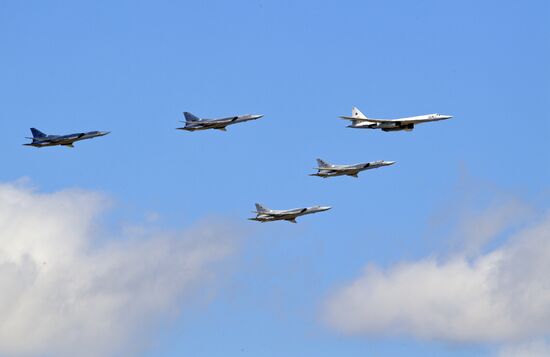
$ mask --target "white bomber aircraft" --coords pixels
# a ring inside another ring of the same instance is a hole
[[[353,121],[348,127],[352,128],[369,129],[380,129],[384,131],[398,131],[403,130],[411,132],[416,124],[444,120],[452,118],[453,117],[449,115],[435,114],[431,114],[409,117],[394,119],[380,119],[368,118],[356,107],[352,107],[352,116],[340,116],[340,118]]]

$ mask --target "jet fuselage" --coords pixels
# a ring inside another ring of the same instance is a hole
[[[347,176],[358,177],[358,173],[362,171],[388,166],[395,164],[395,161],[388,161],[378,160],[380,161],[369,162],[350,165],[334,165],[330,164],[317,167],[318,172],[310,175],[311,176],[317,176],[325,178],[329,177],[342,176]]]
[[[314,207],[298,208],[286,210],[275,210],[267,209],[259,211],[254,211],[257,215],[253,218],[248,219],[262,222],[268,222],[272,221],[285,220],[296,224],[296,218],[300,216],[326,211],[332,208],[328,206],[312,206]]]
[[[74,142],[93,138],[97,137],[104,136],[111,132],[99,131],[90,131],[92,132],[77,133],[65,135],[46,135],[42,137],[37,137],[29,138],[33,140],[33,143],[24,144],[22,145],[38,147],[57,146],[72,146]]]
[[[247,114],[243,115],[216,119],[204,119],[186,120],[184,127],[176,128],[180,130],[193,131],[212,129],[215,129],[225,131],[227,126],[235,124],[258,119],[264,116],[262,115]]]

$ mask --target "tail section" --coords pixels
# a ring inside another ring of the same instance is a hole
[[[196,117],[196,116],[189,112],[185,112],[183,113],[184,115],[187,123],[188,122],[193,122],[200,121],[200,118]]]
[[[350,116],[340,116],[340,118],[347,120],[351,120],[353,124],[348,127],[354,127],[361,123],[369,120],[357,107],[353,107],[352,110],[352,115]]]
[[[43,138],[47,136],[46,134],[42,132],[35,128],[32,128],[30,129],[34,138]]]
[[[321,159],[317,159],[317,164],[318,162],[319,167],[329,167],[332,165],[330,164],[325,161]]]
[[[258,203],[255,203],[256,208],[257,212],[266,212],[270,210]]]
[[[353,118],[364,119],[368,119],[357,107],[353,107],[352,110],[352,116]]]

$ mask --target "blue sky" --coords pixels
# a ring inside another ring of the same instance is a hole
[[[349,336],[326,325],[321,315],[325,298],[357,277],[367,263],[387,268],[400,261],[411,261],[449,250],[450,242],[434,234],[433,222],[443,210],[465,200],[476,208],[486,205],[487,186],[525,200],[540,211],[549,205],[549,122],[546,114],[550,83],[547,15],[550,8],[548,2],[476,1],[446,2],[435,1],[341,1],[337,2],[251,1],[115,1],[4,1],[0,3],[1,83],[0,125],[4,163],[0,180],[9,183],[26,176],[42,192],[55,192],[69,187],[102,192],[114,201],[104,220],[108,226],[141,221],[154,212],[156,228],[180,228],[214,216],[235,225],[245,236],[229,273],[206,304],[195,302],[153,332],[145,356],[258,356],[366,356],[459,356],[486,355],[495,349],[493,343],[455,343],[386,333]],[[369,117],[395,117],[433,113],[452,114],[452,120],[418,126],[413,132],[388,133],[350,129],[336,116],[349,114],[356,105]],[[301,219],[298,225],[280,223],[260,225],[245,221],[255,201],[277,209],[319,204],[333,206],[333,211]],[[360,179],[323,180],[308,176],[318,157],[337,163],[395,159],[397,165],[362,174]],[[205,117],[250,113],[264,113],[264,119],[228,128],[228,132],[176,132],[184,110]],[[76,144],[76,149],[57,148],[37,149],[21,146],[31,126],[52,134],[107,129],[109,136]]]

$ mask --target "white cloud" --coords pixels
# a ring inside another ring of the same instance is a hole
[[[97,227],[98,215],[110,204],[106,198],[97,194],[74,189],[45,195],[17,185],[3,184],[0,188],[0,355],[66,355],[93,356],[132,355],[136,348],[143,347],[141,341],[162,318],[178,316],[182,300],[213,279],[219,272],[215,264],[224,261],[233,251],[235,234],[217,224],[201,224],[189,231],[176,233],[155,233],[151,230],[143,230],[136,236],[119,237],[107,234]]]
[[[498,355],[500,357],[546,357],[550,356],[550,345],[546,341],[542,340],[534,341],[506,347],[502,348]]]
[[[526,204],[516,199],[506,197],[495,202],[485,209],[481,211],[477,210],[472,210],[471,206],[462,207],[458,216],[460,221],[455,236],[455,243],[469,256],[474,256],[478,255],[484,246],[509,228],[512,228],[526,221],[532,213],[532,209]]]
[[[434,339],[451,342],[512,343],[544,336],[550,332],[550,214],[536,220],[529,219],[530,225],[514,234],[497,248],[485,253],[478,253],[473,259],[467,251],[444,259],[428,258],[417,261],[401,263],[386,269],[368,266],[360,277],[337,291],[326,303],[325,317],[331,326],[347,333],[377,335],[405,334],[425,339]],[[522,208],[508,207],[495,213],[488,213],[464,223],[462,232],[470,232],[476,244],[489,241],[488,235],[495,236],[509,228],[508,224],[516,224],[512,212],[523,212]],[[479,220],[485,216],[488,221]]]

